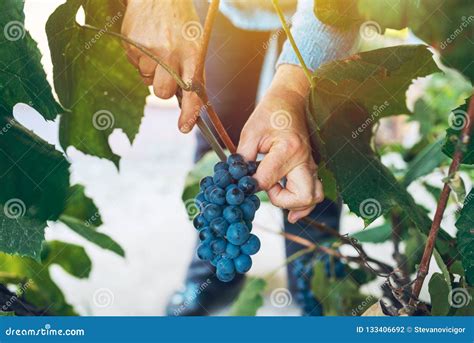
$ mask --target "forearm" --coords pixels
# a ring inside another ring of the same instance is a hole
[[[317,19],[313,11],[314,0],[299,0],[297,10],[293,18],[292,26],[291,30],[298,48],[302,54],[303,58],[309,69],[314,70],[318,68],[322,63],[346,57],[350,54],[352,48],[357,37],[357,30],[341,30],[324,24]],[[300,65],[300,64],[289,42],[286,41],[279,59],[277,65],[287,64]]]

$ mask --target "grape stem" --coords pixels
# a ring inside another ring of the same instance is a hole
[[[286,259],[283,264],[279,266],[275,269],[269,273],[264,276],[264,279],[268,280],[274,277],[279,270],[304,255],[308,253],[310,253],[316,250],[316,246],[312,246],[314,247],[309,247],[298,251],[291,255],[287,258]]]
[[[296,55],[311,86],[311,88],[315,88],[315,83],[312,77],[311,73],[304,60],[297,46],[293,36],[286,21],[285,17],[281,8],[278,0],[272,0],[273,5],[277,13],[283,29]]]
[[[281,231],[275,231],[264,227],[264,226],[257,224],[256,226],[265,231],[282,236],[286,239],[312,249],[317,250],[326,254],[346,261],[347,262],[354,262],[381,277],[388,277],[392,275],[393,271],[392,267],[370,257],[365,253],[361,247],[355,248],[359,256],[345,256],[338,251],[323,245],[319,245],[299,236]],[[342,239],[351,241],[351,239],[341,235],[334,229],[327,227],[324,229],[326,229],[335,231]],[[369,263],[369,262],[378,266],[379,270],[375,270]],[[353,247],[354,247],[354,243],[350,243]]]
[[[413,287],[413,296],[410,305],[415,305],[415,299],[418,299],[422,287],[429,270],[429,265],[443,217],[451,191],[449,184],[449,180],[446,180],[441,193],[427,240],[424,251]],[[474,96],[471,96],[466,120],[467,120],[466,124],[461,132],[460,139],[456,147],[451,164],[448,171],[449,176],[454,175],[458,170],[463,156],[463,152],[468,145],[471,138],[470,135],[473,129],[474,117]]]
[[[191,91],[196,93],[200,99],[203,105],[206,109],[210,120],[217,133],[227,149],[232,153],[236,153],[236,148],[221,121],[214,108],[209,100],[205,86],[204,75],[204,68],[207,51],[214,21],[219,5],[219,0],[212,0],[206,18],[204,29],[203,40],[200,49],[196,70],[192,80],[187,84],[176,71],[163,61],[147,48],[141,44],[117,32],[107,31],[91,25],[86,24],[81,26],[83,28],[104,33],[111,36],[118,38],[135,47],[144,54],[149,57],[169,73],[183,91]],[[179,102],[180,95],[177,94]]]

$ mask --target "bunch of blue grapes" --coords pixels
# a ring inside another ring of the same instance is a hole
[[[293,262],[293,268],[292,272],[296,280],[296,299],[302,309],[303,315],[308,316],[323,316],[323,310],[322,306],[315,296],[311,288],[311,280],[313,276],[313,267],[316,260],[320,260],[324,262],[325,266],[325,272],[328,277],[332,276],[338,278],[343,278],[345,275],[345,265],[338,259],[331,261],[331,258],[327,255],[306,254],[300,257]]]
[[[260,207],[260,200],[255,194],[258,188],[257,181],[251,176],[256,172],[257,166],[255,162],[245,162],[242,156],[238,154],[232,154],[227,158],[227,162],[218,162],[214,167],[214,175],[203,178],[200,183],[200,191],[195,200],[200,211],[193,221],[194,226],[199,232],[200,244],[197,250],[197,254],[200,259],[209,261],[216,269],[216,277],[223,282],[228,282],[234,279],[236,273],[246,273],[252,267],[252,260],[250,256],[258,252],[261,244],[259,238],[251,232],[256,210]]]

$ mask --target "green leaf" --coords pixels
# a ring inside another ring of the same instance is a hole
[[[317,17],[327,24],[348,27],[358,22],[364,22],[359,29],[362,34],[371,28],[376,32],[382,34],[386,28],[401,29],[408,27],[421,39],[437,48],[441,54],[443,63],[460,71],[472,81],[474,81],[474,65],[472,61],[472,34],[473,16],[471,0],[455,0],[451,1],[439,0],[416,1],[412,0],[401,0],[397,1],[389,0],[358,0],[356,7],[353,0],[346,1],[340,0],[315,0],[315,8]],[[371,38],[373,33],[367,33]],[[324,11],[317,10],[322,7]]]
[[[408,112],[405,103],[405,92],[413,79],[438,71],[431,54],[425,46],[415,45],[385,48],[358,54],[341,61],[330,62],[317,69],[314,74],[315,87],[311,90],[308,117],[310,131],[316,133],[311,135],[313,146],[318,148],[324,161],[334,176],[343,199],[353,213],[363,218],[367,226],[378,217],[389,212],[394,206],[399,206],[405,215],[423,232],[429,232],[430,221],[426,214],[415,203],[413,199],[403,186],[399,184],[391,172],[381,162],[378,155],[371,149],[372,127],[380,117]],[[442,239],[450,239],[449,235],[443,231],[439,233]]]
[[[463,156],[461,161],[463,164],[474,165],[474,139],[470,139],[470,140],[467,146],[462,145],[459,138],[462,132],[462,130],[465,126],[469,119],[467,112],[468,104],[470,100],[467,101],[467,102],[451,112],[450,119],[450,126],[446,132],[446,140],[443,149],[444,153],[452,159],[457,146],[461,144],[461,148],[463,152]],[[472,138],[474,135],[474,125],[470,135]]]
[[[387,221],[383,224],[372,228],[364,229],[351,235],[351,237],[362,243],[382,243],[386,241],[391,238],[392,232],[392,227],[391,223]]]
[[[201,179],[209,175],[213,175],[213,168],[215,164],[220,160],[215,153],[211,151],[207,153],[195,164],[193,168],[186,177],[183,192],[181,197],[184,204],[188,213],[189,218],[193,218],[195,214],[195,208],[192,206],[187,206],[187,204],[191,203],[196,196],[199,192],[199,184]]]
[[[336,181],[334,177],[330,171],[328,169],[324,163],[318,166],[318,175],[320,178],[322,182],[324,188],[324,192],[325,198],[329,199],[337,203],[338,199],[337,186]]]
[[[86,225],[86,222],[77,219],[66,215],[61,215],[60,220],[75,232],[80,235],[84,238],[102,248],[110,251],[114,252],[120,256],[125,257],[125,252],[121,246],[110,237],[105,234],[98,232],[96,227],[90,225]]]
[[[77,184],[70,187],[69,192],[68,198],[66,203],[66,207],[62,214],[72,218],[76,218],[83,221],[89,225],[97,227],[103,224],[99,211],[92,199],[86,196],[84,186]]]
[[[424,176],[430,173],[436,168],[440,166],[443,162],[447,160],[441,149],[444,139],[440,139],[427,146],[408,164],[406,172],[403,181],[403,185],[406,187],[421,176]]]
[[[103,233],[98,232],[98,226],[102,225],[102,220],[98,209],[91,198],[86,196],[84,187],[81,185],[75,185],[70,188],[65,210],[59,219],[71,229],[82,237],[104,249],[114,252],[120,256],[124,257],[125,253],[122,247],[110,237]]]
[[[349,268],[350,272],[348,273],[353,280],[360,286],[372,281],[376,278],[376,274],[372,272],[362,268],[353,269],[348,266],[345,268]]]
[[[24,1],[5,0],[0,3],[0,97],[0,116],[10,116],[14,106],[18,103],[24,103],[29,105],[38,111],[46,120],[53,120],[62,110],[53,97],[51,88],[46,79],[46,75],[41,64],[41,55],[36,44],[24,27],[24,15],[23,13]]]
[[[461,261],[457,260],[458,261],[454,261],[450,267],[449,270],[452,274],[456,274],[461,276],[465,276],[463,267]]]
[[[405,240],[405,252],[407,264],[407,269],[410,273],[414,273],[417,269],[417,267],[421,260],[423,254],[425,241],[426,241],[426,237],[417,231],[415,230],[410,230],[409,233],[408,239]]]
[[[60,242],[47,242],[43,254],[43,263],[37,262],[29,258],[8,255],[0,253],[0,271],[17,275],[28,280],[24,285],[21,290],[25,300],[39,308],[45,310],[51,315],[77,315],[70,304],[68,304],[61,290],[52,279],[49,270],[50,265],[59,265],[67,272],[74,276],[83,278],[89,275],[91,268],[91,262],[84,249],[76,245]]]
[[[322,22],[332,26],[335,26],[344,28],[348,28],[354,25],[358,24],[362,21],[361,17],[358,12],[357,4],[357,0],[314,0],[314,10],[315,14]],[[341,15],[342,12],[345,15]]]
[[[44,231],[46,227],[46,221],[42,220],[39,220],[25,216],[17,218],[9,218],[4,214],[10,212],[9,207],[0,206],[0,251],[1,251],[11,254],[16,254],[22,256],[29,256],[37,260],[39,259],[43,240],[44,242]]]
[[[433,197],[436,201],[440,198],[441,193],[441,189],[435,186],[429,184],[425,182],[422,183],[425,188]]]
[[[435,249],[434,248],[433,253],[434,257],[437,264],[440,269],[445,280],[448,285],[449,289],[450,290],[451,290],[451,286],[450,285],[451,281],[450,274],[447,267],[438,251]]]
[[[0,311],[0,317],[3,316],[15,316],[14,312],[6,312]]]
[[[64,209],[69,183],[69,164],[61,153],[53,147],[11,119],[8,123],[8,130],[0,135],[0,204],[2,208],[0,215],[1,234],[0,239],[0,250],[8,253],[32,257],[38,260],[47,220],[56,220]],[[0,126],[4,126],[6,118],[0,116]]]
[[[73,146],[86,153],[111,160],[118,166],[120,158],[112,152],[107,139],[116,127],[122,129],[132,143],[139,129],[146,97],[149,93],[133,66],[128,62],[121,42],[104,34],[82,28],[75,20],[76,14],[80,6],[83,5],[86,23],[101,28],[105,32],[112,29],[119,29],[124,9],[121,1],[107,1],[70,0],[58,7],[48,20],[46,28],[54,69],[54,85],[60,101],[66,111],[61,117],[60,126],[60,141],[63,148]]]
[[[450,307],[449,302],[449,298],[450,288],[443,275],[439,273],[434,273],[431,278],[428,286],[431,299],[431,306],[432,304],[431,314],[435,316],[444,316],[448,314]]]
[[[84,248],[80,246],[59,241],[49,241],[44,243],[44,248],[42,252],[42,265],[48,267],[54,264],[61,266],[63,269],[71,275],[77,278],[84,279],[89,277],[92,266],[92,263]]]
[[[455,224],[458,230],[456,237],[458,247],[465,273],[466,279],[469,285],[474,285],[474,209],[474,189],[472,189],[466,198],[458,219]]]
[[[332,278],[328,278],[326,274],[324,262],[319,261],[314,264],[313,275],[311,282],[313,293],[322,305],[325,316],[346,315],[360,315],[377,300],[372,295],[366,296],[359,292],[359,287],[355,281],[351,278],[338,279]]]
[[[266,281],[261,278],[250,277],[246,282],[236,301],[232,306],[230,313],[230,315],[235,316],[255,316],[258,310],[263,304],[263,293],[267,285]]]

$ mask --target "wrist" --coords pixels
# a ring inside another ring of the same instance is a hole
[[[298,97],[298,98],[305,99],[309,91],[310,84],[304,73],[303,69],[299,66],[290,64],[281,64],[277,69],[275,75],[273,79],[270,87],[270,91],[281,92],[288,92]]]

